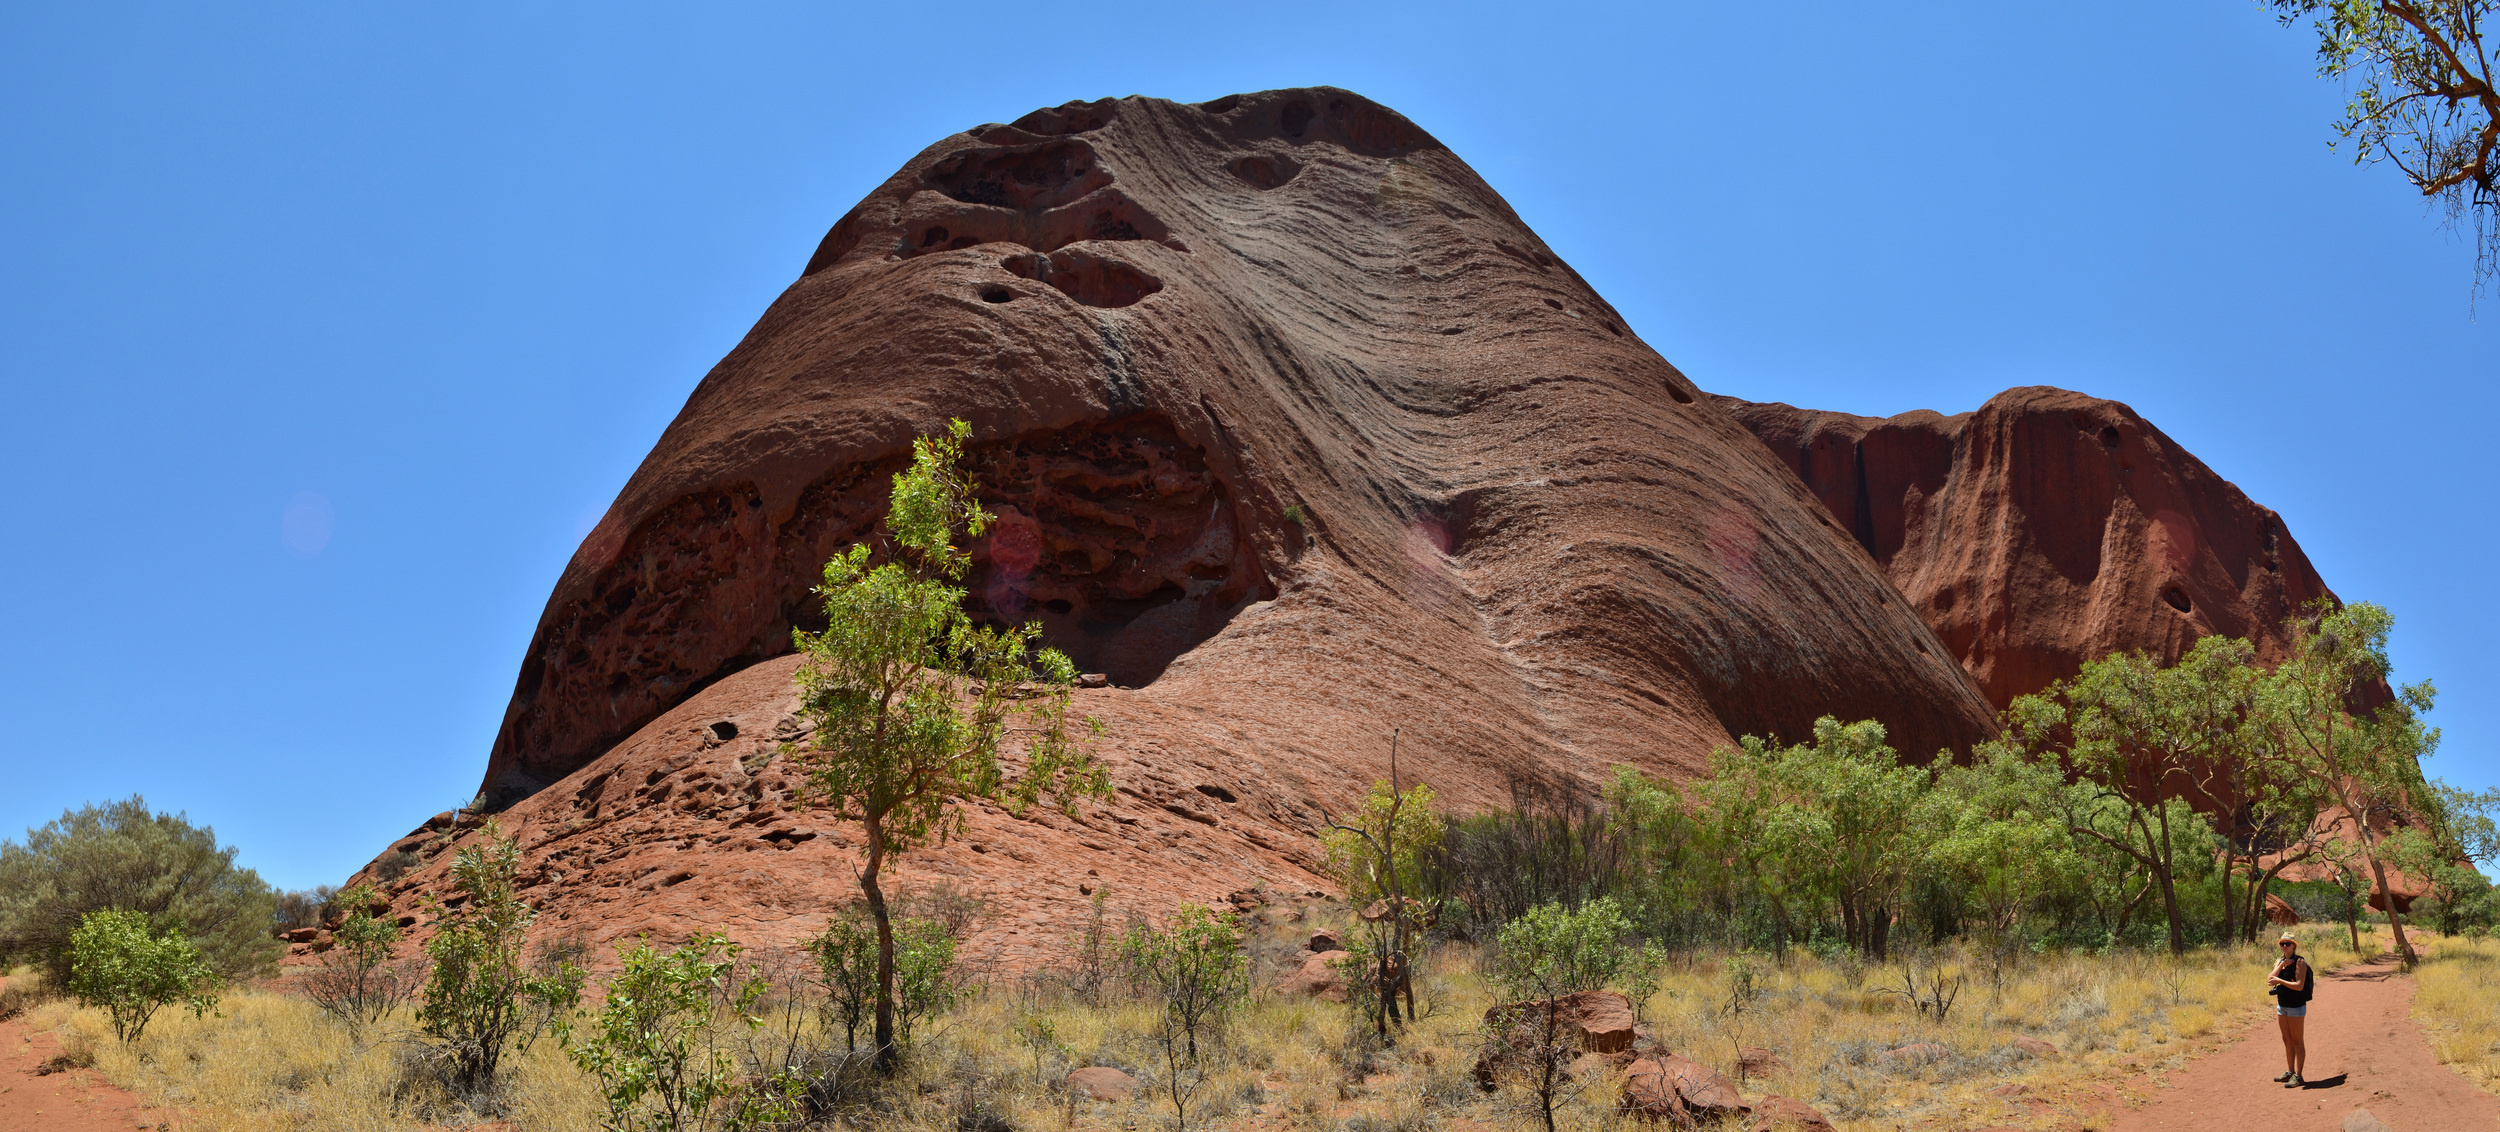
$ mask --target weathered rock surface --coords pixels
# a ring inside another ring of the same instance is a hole
[[[1280,974],[1275,985],[1276,992],[1285,996],[1315,998],[1342,1003],[1349,1000],[1349,990],[1343,977],[1334,965],[1351,957],[1349,951],[1331,950],[1307,953],[1297,965]],[[1364,986],[1373,985],[1377,980],[1365,979]]]
[[[1681,1056],[1666,1055],[1634,1061],[1626,1074],[1620,1103],[1623,1109],[1643,1119],[1706,1124],[1746,1115],[1751,1110],[1733,1083],[1707,1067]]]
[[[900,861],[895,890],[950,885],[993,903],[971,950],[1017,967],[1052,957],[1107,887],[1114,917],[1200,902],[1290,922],[1299,912],[1226,895],[1318,889],[1312,833],[1385,772],[1388,731],[1402,728],[1401,768],[1460,811],[1508,802],[1515,786],[1576,789],[1620,762],[1683,778],[1739,734],[1803,736],[1818,715],[1879,719],[1912,758],[1992,733],[1991,690],[2046,678],[2075,648],[2237,626],[2225,586],[2258,552],[2207,531],[2260,535],[2278,584],[2251,575],[2234,590],[2253,619],[2316,580],[2276,523],[2120,408],[2119,448],[2066,452],[2082,480],[2030,473],[2064,409],[1996,408],[2071,395],[2017,390],[1956,428],[1944,455],[1902,463],[1900,547],[1882,551],[1892,521],[1834,508],[1795,454],[1758,438],[1767,409],[1715,404],[1651,349],[1455,155],[1398,114],[1344,91],[1313,87],[1182,104],[1139,98],[1068,104],[940,140],[840,218],[797,279],[702,382],[558,579],[519,673],[481,788],[518,836],[541,935],[673,940],[716,927],[753,946],[790,946],[852,898],[858,831],[800,804],[775,748],[796,739],[790,630],[813,625],[820,563],[873,532],[912,437],[966,418],[992,531],[970,547],[982,616],[1035,621],[1090,674],[1076,704],[1110,728],[1101,749],[1119,796],[1070,815],[973,807],[964,835]],[[391,847],[419,864],[388,887],[413,946],[426,934],[420,895],[479,823],[446,813]],[[2129,606],[2157,579],[2189,608]],[[1960,447],[2036,455],[1961,459]]]
[[[1117,1103],[1126,1101],[1136,1092],[1137,1081],[1125,1072],[1115,1068],[1095,1066],[1075,1069],[1066,1075],[1065,1087],[1074,1095],[1083,1099]]]
[[[1405,726],[1412,767],[1461,802],[1491,798],[1512,776],[1582,780],[1618,760],[1689,771],[1717,744],[1744,733],[1802,734],[1818,714],[1883,718],[1906,750],[1929,751],[1987,734],[1991,713],[1912,611],[1764,447],[1646,345],[1455,154],[1397,114],[1345,91],[1270,91],[1191,106],[1140,97],[1060,107],[940,140],[840,219],[799,278],[700,385],[559,579],[523,666],[482,786],[508,799],[549,787],[729,673],[790,651],[790,628],[811,624],[821,562],[871,531],[912,436],[967,418],[996,531],[974,546],[985,613],[1044,622],[1050,639],[1146,705],[1200,721],[1166,731],[1142,720],[1114,720],[1115,744],[1300,768],[1292,802],[1340,801],[1379,772],[1388,727]]]
[[[1821,1111],[1800,1101],[1783,1096],[1769,1095],[1752,1104],[1752,1119],[1746,1126],[1747,1132],[1835,1132],[1834,1127]]]
[[[2143,650],[2170,661],[2207,634],[2250,638],[2265,662],[2287,655],[2283,619],[2310,599],[2333,596],[2274,511],[2259,505],[2124,404],[2049,387],[2022,387],[2001,393],[1973,412],[1946,416],[1927,410],[1874,418],[1714,397],[1763,441],[1878,565],[1999,708],[2115,651]]]

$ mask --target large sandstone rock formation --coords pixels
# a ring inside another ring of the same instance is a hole
[[[1804,446],[1779,440],[1773,407],[1716,404],[1646,345],[1458,158],[1400,115],[1344,91],[1322,88],[1234,96],[1194,106],[1141,98],[1070,104],[942,139],[839,219],[798,278],[699,387],[560,578],[529,649],[482,787],[525,847],[525,878],[546,930],[604,942],[723,926],[750,945],[788,945],[851,897],[858,832],[799,806],[776,748],[797,737],[790,630],[811,623],[819,564],[873,530],[911,437],[966,418],[995,529],[973,549],[984,615],[1031,620],[1112,686],[1081,691],[1078,708],[1104,719],[1117,798],[1070,816],[974,808],[966,835],[904,859],[896,889],[952,884],[997,902],[975,950],[1019,964],[1058,944],[1104,885],[1124,911],[1234,894],[1243,906],[1312,893],[1313,830],[1382,774],[1393,728],[1405,771],[1463,809],[1505,802],[1515,787],[1582,788],[1619,762],[1682,777],[1739,734],[1802,736],[1819,715],[1880,719],[1910,757],[1966,746],[1993,730],[1991,697],[2056,676],[2072,650],[2258,623],[2273,592],[2245,579],[2253,537],[2298,585],[2315,585],[2278,525],[2122,409],[2074,397],[2075,409],[2001,411],[1946,430],[1861,426],[1847,443],[1874,452],[1897,432],[1916,459],[1848,457],[1891,478],[1834,490],[1800,451],[1856,426],[1817,419]],[[390,848],[393,895],[408,918],[475,821],[446,815]],[[2098,446],[1995,470],[2076,412],[2110,417],[2119,449]],[[2181,468],[2203,477],[2165,496],[2140,488]]]
[[[2142,650],[2173,661],[2199,638],[2217,633],[2252,639],[2262,661],[2279,661],[2290,647],[2283,620],[2305,602],[2332,595],[2275,512],[2260,506],[2124,404],[2045,386],[2002,392],[1977,410],[1948,417],[1928,410],[1875,418],[1715,398],[1771,448],[1879,565],[1999,708],[2114,651]]]

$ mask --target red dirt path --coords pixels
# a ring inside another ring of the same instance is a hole
[[[103,1083],[99,1074],[87,1069],[42,1070],[62,1053],[58,1038],[50,1032],[37,1032],[21,1018],[0,1022],[0,1132],[122,1132],[166,1126],[170,1113],[144,1107],[134,1095]],[[0,989],[8,980],[0,977]]]
[[[2173,1075],[2160,1100],[2116,1119],[2111,1132],[2147,1132],[2176,1129],[2264,1129],[2268,1132],[2342,1132],[2354,1110],[2364,1110],[2393,1132],[2500,1128],[2500,1101],[2439,1063],[2410,1016],[2414,980],[2399,974],[2392,956],[2324,974],[2307,1022],[2307,1088],[2289,1090],[2269,1080],[2285,1068],[2274,1017],[2266,1015],[2242,1041]]]

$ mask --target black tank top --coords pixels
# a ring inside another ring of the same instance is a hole
[[[2297,1007],[2306,1005],[2312,996],[2314,985],[2314,971],[2304,958],[2296,954],[2279,961],[2274,971],[2274,978],[2291,978],[2293,969],[2298,971],[2298,985],[2294,987],[2272,986],[2269,990],[2283,1007]]]

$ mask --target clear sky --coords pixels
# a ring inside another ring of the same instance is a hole
[[[2471,253],[2388,167],[2358,169],[2326,147],[2341,93],[2315,76],[2306,32],[2279,28],[2254,0],[1558,5],[555,5],[429,3],[15,4],[0,7],[0,760],[0,836],[131,791],[210,823],[276,884],[334,883],[423,818],[471,796],[540,608],[568,556],[703,374],[796,274],[829,224],[918,150],[952,132],[1067,100],[1139,93],[1189,101],[1286,85],[1337,84],[1395,106],[1467,158],[1664,355],[1713,392],[1870,414],[1971,408],[2007,385],[2051,383],[2126,401],[2285,520],[2335,590],[2393,608],[2400,679],[2437,678],[2446,744],[2429,769],[2463,785],[2499,781],[2493,574],[2494,303],[2471,304]]]

